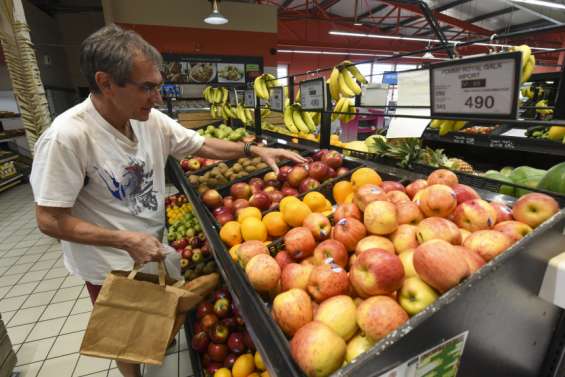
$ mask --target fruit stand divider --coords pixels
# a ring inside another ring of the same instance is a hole
[[[243,274],[239,271],[239,267],[233,263],[230,256],[224,252],[224,247],[212,222],[206,212],[199,196],[187,183],[181,168],[176,160],[169,156],[166,168],[176,188],[188,197],[193,206],[193,210],[200,222],[209,242],[212,247],[212,251],[220,272],[245,322],[250,325],[247,328],[257,348],[265,358],[266,365],[273,376],[298,377],[303,374],[290,355],[288,342],[279,328],[275,326],[265,306],[261,301]]]
[[[192,375],[196,377],[206,377],[206,373],[205,373],[199,353],[193,350],[191,346],[190,342],[194,334],[194,326],[193,326],[196,321],[196,314],[195,310],[191,310],[187,315],[186,320],[184,326],[185,335],[187,340],[188,346],[188,350],[191,363]]]

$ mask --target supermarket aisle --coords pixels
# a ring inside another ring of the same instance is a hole
[[[20,372],[20,377],[78,377],[82,376],[101,377],[121,376],[114,363],[107,360],[81,356],[78,352],[92,307],[83,281],[70,275],[64,267],[61,250],[58,242],[40,233],[36,226],[31,188],[27,183],[0,194],[0,311],[18,358],[16,371]],[[188,376],[192,374],[185,336],[182,329],[175,346],[170,349],[162,367],[147,366],[143,376],[156,377]]]

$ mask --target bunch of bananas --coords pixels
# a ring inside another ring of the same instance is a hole
[[[522,53],[521,68],[521,78],[520,82],[523,83],[527,81],[530,77],[534,70],[536,64],[536,60],[534,55],[532,55],[530,47],[526,45],[516,46],[511,48],[510,51],[518,51]]]
[[[548,107],[548,100],[546,99],[544,99],[539,101],[535,104],[537,113],[543,115],[549,115],[553,114],[553,110],[551,109],[540,109],[538,108]]]
[[[337,119],[345,123],[350,122],[356,115],[357,110],[352,99],[346,97],[342,97],[337,100],[333,110],[332,117],[332,121],[335,121]],[[347,114],[338,114],[340,113],[349,113]]]
[[[279,86],[278,82],[276,79],[276,77],[271,74],[266,73],[257,77],[254,81],[254,89],[256,96],[265,100],[269,100],[270,96],[269,90],[273,87]]]
[[[232,106],[228,104],[212,104],[210,108],[210,114],[213,119],[239,119],[245,125],[250,125],[254,120],[254,116],[253,112],[249,109],[244,107],[240,104],[236,106]]]
[[[350,61],[346,60],[335,66],[330,75],[328,82],[331,96],[334,101],[338,101],[342,97],[352,97],[361,94],[361,88],[356,81],[358,81],[363,84],[367,84],[368,82],[355,65]]]
[[[228,99],[228,89],[224,87],[218,87],[216,88],[209,86],[203,90],[203,96],[205,100],[212,104],[225,104]]]
[[[443,136],[450,132],[460,131],[465,126],[466,122],[464,121],[443,120],[441,119],[435,119],[430,123],[430,127],[435,129],[439,129],[439,136]]]
[[[311,134],[315,133],[317,129],[316,125],[319,124],[321,115],[319,112],[314,113],[303,111],[301,105],[298,103],[289,104],[287,103],[285,107],[283,117],[285,126],[291,133],[304,134]]]
[[[535,95],[538,98],[543,98],[545,92],[544,91],[543,87],[539,86],[535,87],[530,85],[531,86],[524,87],[520,89],[521,95],[529,99],[533,99]]]

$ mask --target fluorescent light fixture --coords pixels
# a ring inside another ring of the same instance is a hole
[[[213,8],[212,13],[204,19],[204,22],[210,24],[215,25],[219,25],[228,23],[228,19],[221,14],[218,9],[217,0],[212,0]]]
[[[354,22],[353,25],[356,26],[362,26],[363,24],[359,22]]]
[[[281,49],[277,49],[277,53],[286,53],[307,54],[330,55],[342,55],[356,56],[379,57],[391,57],[394,55],[386,54],[360,53],[350,52],[321,51],[309,50],[301,50]],[[433,55],[430,57],[425,55],[421,57],[419,56],[405,56],[401,58],[414,59],[440,60],[449,60],[451,59],[434,57]]]
[[[565,9],[565,5],[548,1],[536,0],[511,0],[514,2],[529,4],[534,5],[543,6],[553,8],[561,9]]]

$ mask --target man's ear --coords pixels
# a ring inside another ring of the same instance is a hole
[[[105,72],[103,72],[99,71],[95,73],[95,80],[99,89],[101,93],[106,94],[110,94],[108,93],[112,91],[112,87],[113,83],[109,74]]]

